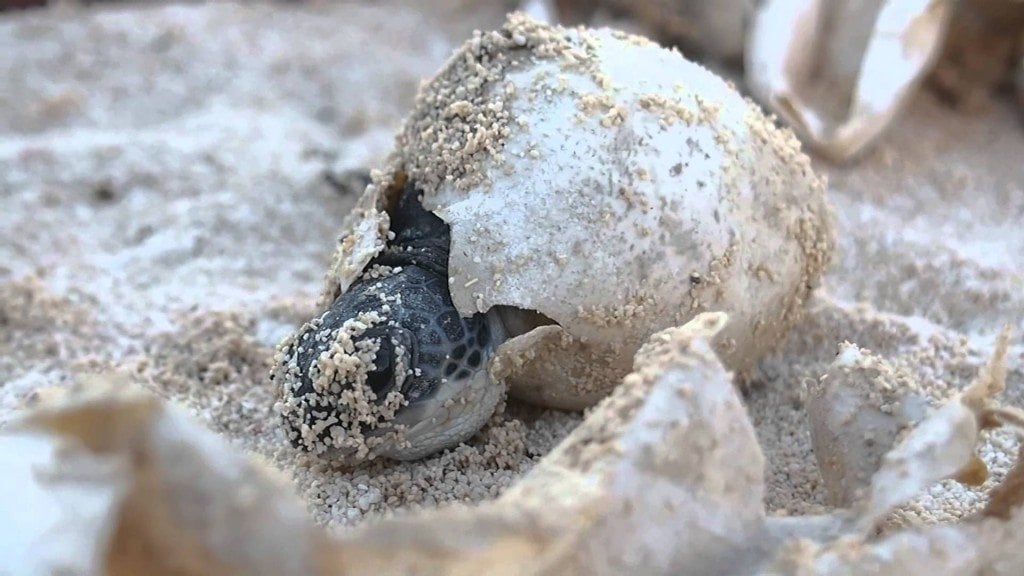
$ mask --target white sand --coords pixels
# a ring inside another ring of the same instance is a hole
[[[385,153],[422,77],[430,75],[472,28],[500,24],[504,5],[466,12],[474,3],[448,1],[417,9],[393,2],[326,6],[125,8],[115,6],[79,13],[40,11],[0,15],[0,69],[14,71],[0,88],[0,426],[14,414],[20,401],[42,386],[66,383],[82,372],[112,368],[136,374],[160,394],[189,406],[203,422],[292,475],[318,521],[339,528],[395,508],[490,498],[508,486],[578,422],[580,416],[512,404],[469,444],[417,463],[379,462],[351,471],[303,456],[288,447],[272,407],[274,392],[265,377],[274,343],[309,315],[341,223],[357,194],[329,186],[323,175],[374,164]],[[1003,322],[1016,326],[1007,395],[1013,404],[1024,405],[1024,133],[1011,103],[998,102],[973,115],[956,114],[925,93],[881,145],[856,166],[840,169],[822,164],[838,214],[839,255],[819,300],[782,351],[763,362],[749,383],[749,403],[768,462],[768,505],[777,514],[826,510],[826,496],[814,461],[802,399],[803,382],[820,377],[843,340],[868,348],[933,388],[964,386],[986,358]],[[952,520],[979,506],[983,493],[1010,466],[1016,440],[996,432],[982,452],[994,475],[979,491],[947,480],[895,517],[894,522]]]

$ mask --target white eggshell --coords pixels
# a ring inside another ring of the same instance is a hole
[[[507,379],[515,394],[552,406],[579,408],[602,398],[628,371],[632,356],[648,336],[667,327],[682,325],[703,311],[726,311],[732,320],[717,341],[717,350],[728,368],[743,371],[782,339],[827,264],[833,245],[833,228],[822,187],[792,134],[777,127],[724,80],[679,55],[643,39],[608,30],[556,29],[514,14],[500,32],[480,34],[455,53],[443,70],[423,88],[386,171],[377,176],[350,228],[361,219],[382,223],[387,203],[408,177],[424,192],[423,203],[451,227],[450,288],[455,307],[465,316],[500,306],[537,311],[558,324],[511,340],[500,350],[495,373]],[[342,247],[331,279],[329,296],[343,289],[368,257]],[[365,240],[348,244],[366,247],[380,244]],[[381,227],[363,224],[359,235]]]

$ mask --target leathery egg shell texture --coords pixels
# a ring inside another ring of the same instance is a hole
[[[383,243],[387,230],[386,206],[409,177],[424,192],[423,203],[451,227],[450,288],[454,305],[465,316],[500,306],[539,312],[552,322],[504,343],[491,370],[509,384],[513,394],[550,406],[580,408],[604,396],[629,370],[631,357],[649,335],[708,311],[726,311],[731,319],[715,343],[728,368],[742,372],[781,340],[827,265],[833,246],[833,226],[822,185],[790,131],[778,128],[725,81],[696,64],[645,39],[610,30],[562,29],[513,14],[500,31],[477,33],[422,89],[385,170],[378,173],[348,223],[349,229],[329,278],[328,297],[343,291]]]

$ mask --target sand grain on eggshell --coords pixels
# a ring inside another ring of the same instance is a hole
[[[501,5],[467,14],[459,1],[421,7],[385,4],[122,7],[27,12],[0,15],[0,68],[21,71],[0,87],[0,325],[0,426],[44,386],[65,384],[86,371],[116,370],[132,374],[162,396],[186,405],[202,422],[291,476],[317,521],[338,529],[400,509],[493,498],[513,484],[580,421],[580,415],[511,404],[466,445],[414,463],[375,462],[345,470],[290,448],[273,406],[278,392],[266,378],[278,340],[316,313],[313,303],[345,218],[357,197],[330,184],[348,169],[382,165],[422,78],[432,75],[474,28],[496,29],[503,18]],[[1024,232],[1024,133],[1010,104],[996,101],[984,115],[956,115],[923,94],[879,147],[852,168],[815,167],[828,174],[838,227],[838,255],[821,291],[784,345],[749,375],[747,403],[765,454],[768,508],[775,515],[826,511],[830,505],[811,450],[804,384],[821,378],[845,340],[870,351],[925,390],[950,391],[966,387],[990,355],[995,335],[1005,322],[1016,328],[1010,351],[1007,402],[1024,405]],[[992,473],[979,489],[944,480],[893,516],[890,524],[955,521],[985,506],[985,492],[1006,475],[1019,448],[1011,433],[988,432],[980,454]]]

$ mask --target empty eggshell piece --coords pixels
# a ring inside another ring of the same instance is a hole
[[[807,411],[811,426],[811,438],[823,480],[834,505],[848,507],[865,495],[873,476],[881,466],[884,457],[894,446],[900,434],[925,417],[931,402],[927,396],[914,390],[918,388],[910,375],[896,369],[885,360],[852,344],[844,342],[836,359],[821,378],[808,386]]]
[[[383,244],[388,225],[387,206],[410,178],[423,193],[423,204],[450,225],[449,285],[454,305],[463,316],[498,310],[514,337],[500,348],[493,370],[518,396],[550,406],[578,409],[600,400],[628,372],[633,354],[653,332],[684,324],[703,311],[724,311],[731,319],[716,340],[716,350],[729,370],[744,371],[780,342],[793,323],[831,258],[834,229],[823,186],[791,132],[781,129],[723,79],[649,40],[606,29],[562,29],[513,14],[501,30],[475,34],[421,90],[386,168],[379,172],[347,224],[351,236],[343,242],[328,280],[328,299],[344,290]]]
[[[634,369],[617,388],[588,414],[588,418],[522,480],[502,496],[498,503],[531,514],[535,525],[548,525],[547,533],[564,534],[580,531],[579,546],[558,567],[558,574],[738,574],[756,553],[750,543],[761,537],[764,527],[764,459],[753,427],[733,382],[708,343],[727,321],[724,314],[705,313],[684,326],[671,328],[653,335],[636,354]]]

